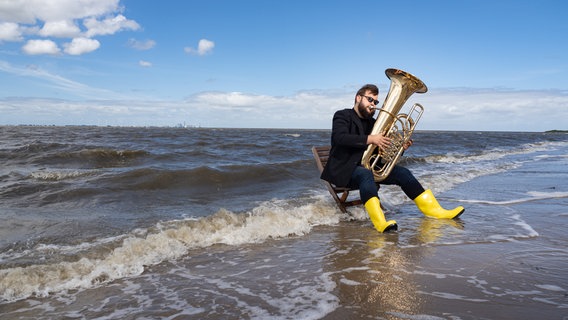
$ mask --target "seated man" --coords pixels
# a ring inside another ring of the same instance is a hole
[[[338,187],[347,187],[359,190],[361,198],[375,228],[380,232],[397,229],[396,221],[392,220],[386,221],[378,197],[379,186],[375,183],[372,171],[361,166],[361,159],[369,144],[373,144],[383,149],[390,145],[390,139],[382,135],[370,135],[375,121],[374,117],[379,91],[376,85],[368,84],[359,89],[356,94],[353,108],[340,110],[335,113],[333,119],[331,139],[331,149],[327,163],[320,177]],[[425,190],[409,169],[396,165],[386,179],[379,183],[383,184],[400,186],[405,194],[414,201],[421,212],[429,217],[451,219],[458,217],[465,210],[461,205],[449,211],[441,207],[430,190]],[[403,148],[407,149],[413,141],[409,141]]]

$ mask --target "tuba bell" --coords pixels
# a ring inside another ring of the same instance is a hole
[[[407,72],[397,69],[387,69],[385,72],[387,77],[391,80],[390,88],[371,132],[372,135],[381,134],[391,139],[391,143],[389,147],[384,149],[372,144],[368,146],[362,157],[361,164],[366,168],[372,170],[376,183],[384,180],[390,173],[404,151],[404,144],[409,141],[416,125],[422,115],[424,108],[418,103],[414,104],[407,114],[399,113],[400,110],[409,97],[414,93],[423,93],[427,92],[427,86],[418,78]]]

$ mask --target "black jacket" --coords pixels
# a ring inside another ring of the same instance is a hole
[[[359,118],[354,109],[344,109],[338,111],[334,114],[333,121],[331,139],[331,148],[329,157],[326,165],[321,175],[321,178],[339,187],[343,187],[347,186],[350,180],[351,176],[357,165],[359,165],[363,154],[367,147],[367,137],[372,130],[375,120],[374,118],[364,119]]]

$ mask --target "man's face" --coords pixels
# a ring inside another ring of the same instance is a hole
[[[360,96],[357,97],[358,101],[358,103],[357,107],[359,111],[359,114],[364,118],[371,118],[374,114],[377,108],[378,100],[377,101],[378,95],[371,94],[368,90],[364,95]]]

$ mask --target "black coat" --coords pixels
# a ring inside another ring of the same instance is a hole
[[[348,185],[352,174],[355,169],[360,163],[363,154],[367,147],[367,137],[372,130],[375,120],[374,118],[364,119],[359,118],[354,109],[344,109],[338,111],[334,114],[333,121],[331,139],[331,148],[328,160],[321,175],[321,178],[339,187],[344,187]]]

